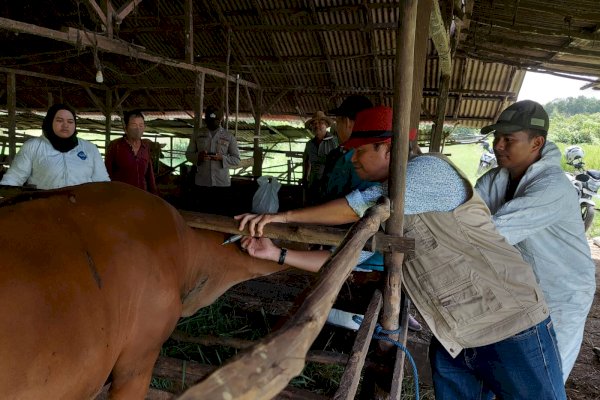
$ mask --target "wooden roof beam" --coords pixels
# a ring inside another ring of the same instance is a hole
[[[369,29],[365,31],[367,47],[371,56],[372,69],[371,76],[372,84],[377,87],[383,87],[383,82],[381,62],[378,55],[379,50],[374,38],[373,31]],[[368,0],[363,0],[362,14],[365,22],[365,25],[369,27],[373,25],[373,19],[370,10]],[[383,93],[380,93],[380,103],[383,103]]]
[[[529,24],[521,24],[517,22],[514,25],[510,23],[496,20],[485,22],[473,20],[470,23],[475,26],[487,29],[496,28],[510,31],[514,33],[519,33],[524,35],[525,38],[528,35],[537,35],[557,37],[561,37],[566,39],[571,38],[581,39],[598,42],[599,40],[598,35],[591,33],[578,32],[564,29],[547,29],[533,26]]]
[[[363,24],[316,24],[296,25],[274,24],[252,25],[239,25],[231,26],[232,31],[273,32],[279,32],[283,31],[292,32],[315,31],[360,31],[393,30],[398,26],[394,23],[381,22],[383,23],[375,23],[371,26],[366,26]],[[121,33],[131,34],[148,33],[162,33],[172,31],[181,32],[181,22],[167,24],[161,20],[162,25],[158,26],[129,28],[120,30]],[[194,28],[200,30],[208,30],[223,29],[222,24],[214,22],[215,23],[195,24]],[[171,18],[165,17],[166,21],[180,19],[178,18]]]
[[[539,66],[539,64],[550,64],[559,65],[567,67],[577,67],[596,71],[591,75],[598,75],[598,65],[593,63],[575,62],[573,61],[557,60],[550,58],[535,57],[518,53],[515,53],[505,46],[494,47],[494,44],[483,43],[479,43],[475,46],[470,44],[461,46],[464,48],[463,49],[471,51],[471,55],[473,58],[480,59],[483,51],[502,56],[494,62],[498,62],[506,64],[511,63],[513,57],[521,66],[529,64],[535,66]]]
[[[136,7],[140,4],[142,0],[130,0],[118,9],[116,12],[116,14],[114,18],[117,25],[121,24],[121,23],[130,13],[134,11]]]
[[[207,9],[216,11],[218,19],[222,26],[226,31],[232,30],[231,25],[227,22],[218,1],[214,0],[204,0],[204,3]],[[237,38],[231,34],[232,41],[235,48],[236,55],[241,59],[243,63],[250,66],[251,64],[247,61],[245,53],[242,48],[239,44]],[[255,82],[256,82],[260,85],[260,81],[257,76],[252,67],[250,67],[250,72]],[[236,82],[235,76],[232,82]],[[240,85],[242,80],[240,78]]]
[[[283,59],[278,49],[277,43],[273,38],[273,34],[269,30],[268,35],[270,47],[278,62],[281,67],[286,71],[285,80],[289,83],[290,80],[288,74],[291,73],[283,61]],[[257,0],[251,0],[251,3],[254,8],[255,9],[260,20],[262,25],[268,25],[267,20],[262,11],[260,5]],[[266,113],[268,109],[265,109]]]
[[[327,63],[329,76],[332,84],[335,89],[338,85],[338,80],[336,74],[335,66],[332,61],[331,56],[327,48],[327,44],[325,43],[325,39],[322,32],[317,32],[318,38],[317,42],[321,52],[325,58]],[[311,19],[315,25],[319,23],[316,10],[315,0],[305,0],[308,4],[310,12]]]
[[[571,55],[589,57],[600,57],[600,51],[579,49],[574,47],[545,45],[528,41],[515,40],[512,38],[508,38],[498,35],[501,37],[493,36],[485,36],[477,33],[477,43],[487,43],[496,44],[508,48],[531,50],[537,50]],[[468,42],[473,32],[464,40]],[[474,43],[472,39],[470,43]]]
[[[88,3],[92,9],[97,15],[104,26],[107,27],[107,19],[106,15],[102,9],[95,0],[87,0]]]
[[[122,55],[176,68],[198,72],[204,72],[209,75],[219,78],[228,80],[232,82],[236,82],[236,76],[228,76],[222,72],[153,54],[123,41],[114,39],[109,39],[102,35],[73,28],[69,28],[66,32],[59,31],[5,18],[0,17],[0,28],[15,32],[26,33],[68,43],[77,46],[91,47],[107,52]],[[241,85],[246,85],[253,88],[258,88],[260,85],[241,79],[239,81]]]
[[[106,86],[88,82],[56,76],[30,71],[13,69],[11,68],[0,67],[0,72],[10,73],[14,73],[18,75],[28,76],[42,79],[56,81],[85,87],[89,87],[99,89],[106,89]]]

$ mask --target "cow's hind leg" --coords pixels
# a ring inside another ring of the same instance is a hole
[[[153,369],[159,352],[158,350],[148,355],[135,357],[131,355],[124,357],[120,357],[112,372],[112,383],[109,392],[109,400],[144,400],[149,388]]]

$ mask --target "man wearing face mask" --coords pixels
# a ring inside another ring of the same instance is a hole
[[[105,164],[111,180],[127,183],[157,195],[157,191],[150,153],[150,148],[148,140],[142,140],[142,136],[145,128],[145,120],[142,112],[138,110],[126,112],[124,116],[124,125],[125,135],[122,137],[111,142],[108,147],[105,156]]]
[[[199,133],[192,134],[186,153],[186,159],[198,168],[195,177],[195,191],[194,195],[197,208],[207,212],[224,212],[222,200],[229,198],[229,190],[231,183],[229,168],[239,165],[240,161],[239,151],[236,138],[221,126],[223,115],[222,111],[215,107],[210,106],[205,109],[205,128],[201,129]]]

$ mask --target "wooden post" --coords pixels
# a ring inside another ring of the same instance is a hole
[[[449,75],[443,75],[440,79],[440,92],[439,94],[436,112],[436,117],[432,131],[430,146],[429,151],[432,152],[438,152],[440,151],[443,133],[443,128],[449,89],[450,77]]]
[[[194,63],[194,41],[193,18],[193,0],[184,0],[184,15],[185,21],[184,25],[185,35],[185,58],[187,63],[192,64]]]
[[[252,173],[253,177],[260,177],[262,174],[262,151],[260,143],[261,125],[262,112],[263,104],[263,92],[261,88],[257,92],[257,99],[254,117],[255,123],[255,133],[253,141],[253,158],[254,160]]]
[[[225,80],[224,98],[225,125],[228,131],[229,126],[228,121],[229,123],[229,80]],[[226,68],[226,76],[229,76],[230,72],[230,68],[231,46],[231,28],[229,28],[227,32],[227,45]]]
[[[112,92],[110,89],[106,91],[106,97],[105,116],[106,120],[105,125],[105,142],[104,153],[105,155],[107,150],[111,139],[112,119]]]
[[[421,108],[424,82],[425,68],[427,56],[427,51],[429,36],[429,30],[430,16],[432,8],[432,0],[420,0],[417,9],[417,19],[415,35],[414,71],[411,110],[410,129],[418,129],[420,120]]]
[[[198,134],[202,125],[202,115],[204,95],[205,72],[200,73],[196,74],[195,86],[194,109],[194,134]]]
[[[235,131],[234,135],[237,136],[238,129],[239,109],[239,74],[237,74],[236,77],[236,85],[235,102],[236,106],[235,113]]]
[[[408,139],[410,124],[413,83],[415,34],[418,0],[405,0],[400,9],[399,24],[396,39],[396,54],[394,80],[393,117],[393,138],[391,152],[389,186],[389,194],[391,202],[391,215],[386,226],[386,233],[395,236],[403,236],[403,228],[405,184],[405,173],[409,152]],[[387,283],[384,288],[384,302],[382,320],[382,326],[388,330],[395,330],[399,328],[402,275],[402,265],[404,257],[403,253],[388,253],[385,257],[385,263],[387,274]],[[394,371],[390,399],[400,399],[403,370],[402,365],[399,371]],[[406,344],[406,335],[401,340]]]
[[[9,151],[9,160],[11,164],[16,154],[16,74],[11,72],[7,74],[7,97],[8,119],[8,129]]]
[[[197,385],[189,389],[181,396],[179,400],[216,399],[228,399],[245,400],[272,399],[282,390],[293,377],[298,375],[304,367],[306,355],[311,345],[321,330],[333,303],[345,281],[358,259],[360,249],[368,238],[378,231],[379,226],[389,214],[389,202],[386,199],[368,211],[363,218],[352,227],[337,250],[319,272],[318,278],[294,315],[279,329],[254,346],[232,359]]]

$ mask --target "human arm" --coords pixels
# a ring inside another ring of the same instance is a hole
[[[227,168],[234,167],[240,164],[240,158],[238,146],[236,138],[233,135],[229,134],[228,143],[226,153],[218,153],[211,158],[214,160],[221,160],[223,168]]]
[[[331,252],[327,250],[308,251],[294,250],[288,249],[285,257],[284,264],[294,267],[312,272],[317,272],[324,264],[330,256]],[[244,237],[241,241],[241,246],[253,257],[279,262],[281,254],[281,248],[276,246],[270,239],[264,238]]]
[[[90,182],[102,182],[111,180],[109,176],[105,165],[98,149],[94,144],[90,143],[89,155],[91,155],[93,163],[93,168],[92,175],[90,178]]]
[[[24,143],[22,147],[16,156],[7,172],[4,175],[0,183],[1,185],[16,186],[22,186],[29,178],[31,176],[33,163],[33,141],[29,141]]]
[[[233,217],[240,222],[239,229],[243,230],[247,223],[251,236],[262,236],[264,226],[269,223],[273,222],[286,223],[303,223],[327,225],[337,225],[355,222],[360,218],[357,215],[349,205],[345,198],[341,198],[320,205],[282,212],[274,214],[255,214],[247,213]]]
[[[156,184],[155,177],[153,169],[153,166],[151,161],[149,161],[145,175],[146,185],[147,189],[150,193],[158,195],[158,190]]]
[[[194,165],[198,165],[198,157],[199,157],[197,145],[197,134],[193,132],[189,143],[185,153],[186,159]]]
[[[113,164],[114,164],[116,149],[117,151],[116,144],[117,142],[113,141],[111,142],[110,142],[107,149],[105,153],[105,158],[104,163],[108,174],[111,179],[112,179],[113,175]]]

